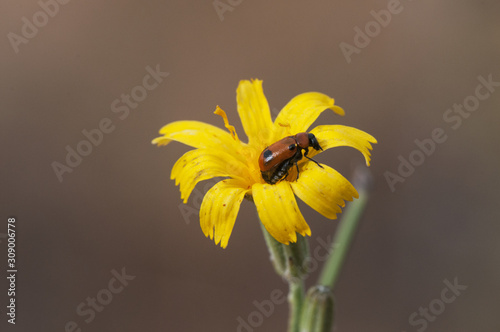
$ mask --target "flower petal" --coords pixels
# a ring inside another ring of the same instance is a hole
[[[233,151],[241,148],[241,143],[235,140],[231,135],[231,134],[218,127],[205,123],[197,121],[177,121],[168,124],[161,128],[160,132],[163,136],[154,139],[152,143],[159,146],[166,145],[172,141],[176,141],[196,148],[212,148],[223,149],[227,151]]]
[[[288,181],[283,181],[274,185],[257,183],[252,186],[252,195],[261,221],[269,233],[278,241],[284,244],[297,241],[296,231],[304,236],[311,235],[311,230],[303,217],[298,207],[295,197]]]
[[[330,219],[336,219],[336,214],[341,212],[341,207],[345,206],[345,200],[352,201],[353,197],[358,198],[359,196],[356,190],[349,181],[333,168],[322,164],[322,168],[312,162],[307,162],[301,169],[298,180],[290,183],[294,192],[301,200],[326,217]]]
[[[289,103],[280,111],[274,123],[275,129],[282,132],[280,136],[284,137],[288,134],[294,135],[300,132],[306,132],[311,125],[319,116],[325,110],[330,109],[339,115],[343,116],[345,113],[342,108],[334,104],[334,99],[324,94],[316,92],[309,92],[298,95],[289,101]]]
[[[171,174],[171,179],[176,179],[176,185],[180,185],[181,198],[186,203],[192,191],[198,182],[216,177],[230,177],[238,180],[243,184],[249,181],[248,177],[249,172],[248,167],[245,163],[236,158],[236,153],[231,154],[215,149],[197,149],[186,152],[174,165]]]
[[[324,150],[340,146],[348,146],[358,149],[364,156],[366,161],[366,165],[370,166],[370,151],[372,147],[370,143],[377,143],[377,140],[372,136],[361,130],[351,127],[340,125],[320,125],[311,130],[311,133],[315,135],[319,144]],[[312,157],[320,152],[310,148],[310,152],[309,156]]]
[[[271,131],[273,126],[269,106],[266,98],[263,92],[261,80],[254,80],[250,81],[246,80],[241,80],[237,89],[237,106],[239,115],[245,132],[249,140],[250,145],[261,141],[261,137],[263,134],[268,135]]]
[[[222,248],[226,248],[242,201],[245,194],[248,190],[241,187],[235,180],[227,179],[219,182],[212,187],[206,194],[202,202],[200,210],[200,225],[205,236],[215,240],[215,244],[220,244]]]

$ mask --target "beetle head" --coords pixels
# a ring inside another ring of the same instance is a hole
[[[309,132],[308,137],[310,146],[312,146],[315,150],[319,150],[323,151],[323,150],[319,144],[317,140],[317,139],[314,134],[310,133]]]

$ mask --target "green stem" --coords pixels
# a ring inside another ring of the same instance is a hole
[[[298,279],[295,281],[289,283],[289,293],[288,297],[289,307],[289,321],[288,332],[299,332],[300,325],[300,321],[304,299],[304,283],[302,279]]]
[[[297,242],[286,245],[282,244],[287,261],[287,267],[285,275],[284,275],[289,284],[289,293],[288,297],[289,305],[289,321],[288,332],[299,332],[305,293],[304,279],[307,274],[305,263],[309,255],[309,246],[307,238],[297,234]]]
[[[262,225],[265,241],[270,253],[271,261],[277,273],[287,281],[289,285],[289,292],[288,296],[289,308],[289,323],[288,332],[300,332],[300,321],[305,294],[304,279],[307,273],[305,265],[309,256],[309,246],[307,238],[297,234],[297,242],[287,245],[280,243],[273,238]]]
[[[368,191],[364,188],[359,191],[359,198],[350,203],[344,214],[336,232],[330,251],[331,253],[326,263],[325,264],[318,283],[333,289],[339,277],[342,266],[356,230],[358,223],[366,205],[368,198]]]

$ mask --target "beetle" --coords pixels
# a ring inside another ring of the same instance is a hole
[[[316,163],[319,167],[323,168],[318,162],[308,157],[309,147],[311,147],[318,151],[323,151],[314,134],[305,132],[301,132],[293,136],[288,136],[280,140],[265,148],[260,155],[259,160],[259,165],[263,179],[270,184],[274,184],[285,178],[288,174],[288,170],[295,165],[297,169],[297,180],[299,176],[299,169],[297,163],[303,156]],[[304,154],[301,150],[305,150]]]

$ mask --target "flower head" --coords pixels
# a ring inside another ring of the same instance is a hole
[[[309,128],[322,112],[328,109],[343,117],[345,111],[335,104],[333,99],[324,94],[316,92],[303,93],[293,98],[280,112],[273,122],[268,103],[263,91],[261,80],[242,80],[237,89],[237,108],[245,132],[248,138],[248,143],[241,142],[233,126],[229,122],[226,114],[218,105],[215,113],[221,116],[228,131],[212,125],[196,121],[178,121],[165,125],[160,131],[161,136],[151,142],[161,146],[173,141],[181,142],[194,148],[183,155],[173,166],[171,177],[180,186],[181,198],[186,204],[192,191],[198,182],[217,177],[225,178],[214,185],[205,195],[200,208],[200,222],[203,233],[225,248],[227,245],[242,201],[245,196],[253,198],[261,221],[269,233],[278,241],[284,244],[297,241],[297,233],[304,235],[311,235],[311,230],[298,208],[295,196],[329,219],[335,219],[347,200],[358,198],[358,193],[348,180],[335,170],[324,164],[317,164],[307,158],[298,159],[297,167],[289,167],[286,178],[274,184],[269,184],[263,179],[259,165],[259,157],[265,148],[288,136],[293,136],[299,133],[308,132],[314,135],[322,150],[309,149],[307,157],[311,157],[328,149],[339,146],[349,146],[359,150],[364,156],[369,167],[371,144],[377,142],[372,136],[358,129],[341,125],[324,125],[318,126],[309,131]]]

